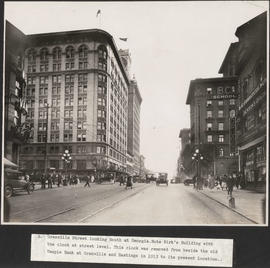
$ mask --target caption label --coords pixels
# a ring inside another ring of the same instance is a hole
[[[172,265],[201,266],[232,267],[233,239],[206,239],[184,238],[139,237],[119,236],[89,236],[67,235],[54,235],[32,234],[31,247],[31,261],[49,261],[97,263],[112,263],[145,264]]]

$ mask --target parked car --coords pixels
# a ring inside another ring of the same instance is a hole
[[[193,179],[187,179],[185,180],[184,181],[184,185],[186,186],[190,186],[188,185],[193,184]]]
[[[161,184],[166,184],[168,187],[168,178],[167,180],[168,174],[166,173],[159,173],[157,178],[156,181],[156,185],[159,186]]]
[[[5,197],[9,198],[10,197],[16,192],[19,191],[25,191],[29,194],[30,194],[32,190],[31,185],[32,184],[28,182],[30,181],[26,181],[24,176],[23,173],[17,170],[9,168],[5,168],[4,173],[4,191]]]

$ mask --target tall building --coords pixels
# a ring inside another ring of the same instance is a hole
[[[235,115],[237,104],[237,77],[233,76],[231,77],[209,78],[192,80],[190,83],[186,104],[190,105],[190,123],[191,121],[190,138],[191,146],[193,154],[197,148],[203,156],[202,171],[203,175],[211,174],[216,175],[220,175],[237,172],[237,160],[235,156],[236,151],[235,136]]]
[[[108,169],[126,171],[126,164],[128,117],[128,98],[129,80],[112,36],[104,30],[92,29],[85,30],[27,35],[27,48],[25,52],[25,67],[27,75],[27,86],[26,91],[28,106],[28,122],[34,127],[34,133],[31,142],[23,146],[21,152],[21,164],[24,169],[33,170],[44,170],[45,166],[58,169],[64,169],[64,163],[61,157],[67,149],[72,157],[71,162],[67,168],[71,171],[82,172]]]
[[[133,164],[129,164],[129,168],[130,174],[137,175],[141,173],[140,164],[140,112],[142,100],[136,79],[133,77],[131,80],[131,73],[130,75],[131,67],[131,57],[130,53],[128,49],[124,50],[119,50],[119,53],[126,71],[130,80],[128,99],[128,146],[127,151],[129,158],[129,163]]]
[[[133,173],[138,175],[139,173],[140,175],[140,109],[142,101],[142,97],[141,96],[138,88],[137,81],[133,78],[130,82],[128,97],[128,131],[127,150],[128,154],[130,154],[133,158]]]
[[[238,27],[235,33],[239,40],[238,42],[231,44],[219,72],[226,76],[230,75],[229,69],[233,70],[234,74],[238,76],[239,104],[239,108],[237,112],[237,142],[239,153],[239,171],[244,175],[247,185],[252,187],[257,186],[261,186],[265,187],[266,173],[266,116],[267,112],[266,103],[267,98],[266,95],[266,54],[267,44],[266,40],[267,34],[267,14],[264,12],[246,23]]]
[[[5,87],[4,96],[5,103],[4,110],[4,156],[11,161],[18,164],[19,160],[19,149],[21,144],[27,141],[30,133],[30,130],[25,123],[26,109],[26,103],[24,94],[25,84],[23,65],[25,42],[25,36],[23,33],[10,23],[6,21],[5,64],[5,78],[4,83]]]

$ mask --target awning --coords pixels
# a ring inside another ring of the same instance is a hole
[[[18,165],[17,165],[9,160],[5,158],[4,159],[4,167],[12,167],[16,168],[14,167],[18,168]]]
[[[265,136],[261,136],[263,137],[260,137],[240,147],[239,148],[240,151],[244,150],[253,146],[259,143],[264,141],[265,140]]]

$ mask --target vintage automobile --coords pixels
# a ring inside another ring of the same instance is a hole
[[[5,168],[4,173],[4,191],[5,197],[9,198],[10,197],[16,192],[21,191],[26,191],[29,195],[33,190],[31,187],[31,183],[25,180],[23,173],[17,170],[12,169],[8,168]]]
[[[194,183],[193,180],[194,179],[186,179],[185,181],[184,179],[184,184],[185,186],[189,186],[189,185]]]
[[[158,176],[156,180],[156,185],[159,186],[161,184],[166,184],[168,187],[168,174],[166,173],[158,173]]]
[[[116,174],[115,172],[103,171],[105,172],[100,172],[97,177],[96,179],[96,183],[99,184],[103,183],[104,182],[115,183],[116,179]]]

